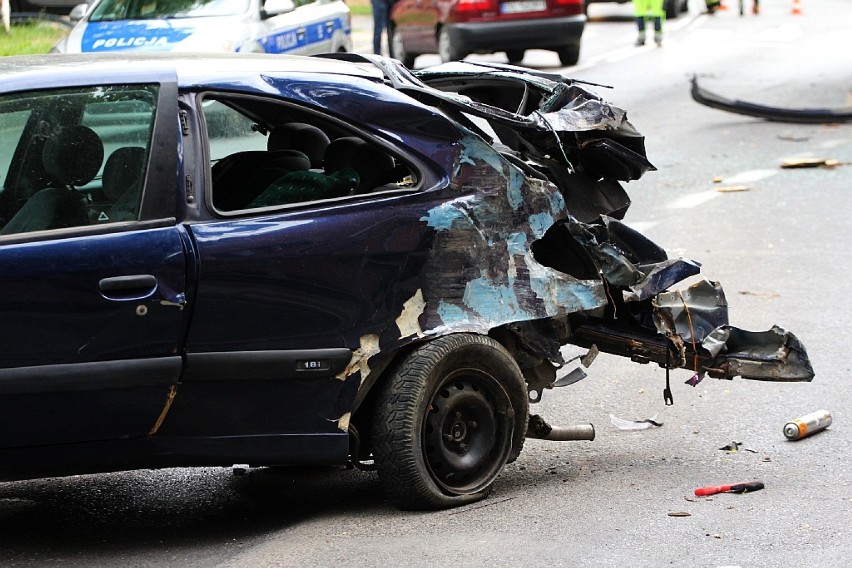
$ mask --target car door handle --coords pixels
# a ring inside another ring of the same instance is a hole
[[[105,278],[100,280],[98,286],[101,293],[106,297],[113,299],[137,299],[146,297],[150,295],[156,290],[158,282],[156,277],[152,275],[142,274],[140,275],[130,275]]]

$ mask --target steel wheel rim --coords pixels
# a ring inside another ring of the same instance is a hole
[[[422,433],[423,458],[432,478],[445,493],[452,494],[467,494],[476,492],[489,485],[500,472],[511,448],[512,419],[506,410],[512,407],[506,392],[493,377],[482,371],[474,369],[463,369],[450,374],[441,383],[432,396],[424,418]]]

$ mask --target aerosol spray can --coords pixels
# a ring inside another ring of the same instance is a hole
[[[829,411],[822,409],[806,415],[800,418],[785,424],[783,430],[785,437],[790,440],[797,440],[824,429],[831,425],[832,419]]]

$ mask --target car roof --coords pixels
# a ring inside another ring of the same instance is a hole
[[[152,77],[170,77],[181,87],[186,87],[228,83],[241,76],[266,74],[311,74],[356,77],[379,82],[384,78],[382,72],[371,64],[301,56],[254,54],[200,54],[144,53],[123,52],[110,54],[55,54],[24,56],[11,56],[0,58],[0,92],[10,92],[26,89],[127,81],[144,81]]]

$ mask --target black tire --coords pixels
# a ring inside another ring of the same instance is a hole
[[[556,51],[563,66],[572,66],[578,64],[580,53],[580,45],[568,45],[556,48]]]
[[[405,49],[403,38],[394,25],[391,29],[389,48],[391,57],[397,59],[410,69],[413,69],[417,54],[408,53]]]
[[[470,503],[487,496],[493,482],[509,459],[517,455],[526,432],[528,411],[527,391],[521,372],[511,355],[498,343],[489,337],[473,334],[455,334],[436,339],[415,349],[396,366],[378,395],[373,424],[373,451],[378,473],[387,497],[401,509],[439,509]]]
[[[505,52],[508,60],[510,64],[518,65],[522,63],[525,55],[525,50],[521,49],[512,49]]]
[[[466,54],[458,49],[446,28],[440,28],[438,40],[438,53],[443,63],[460,60],[464,58]]]

